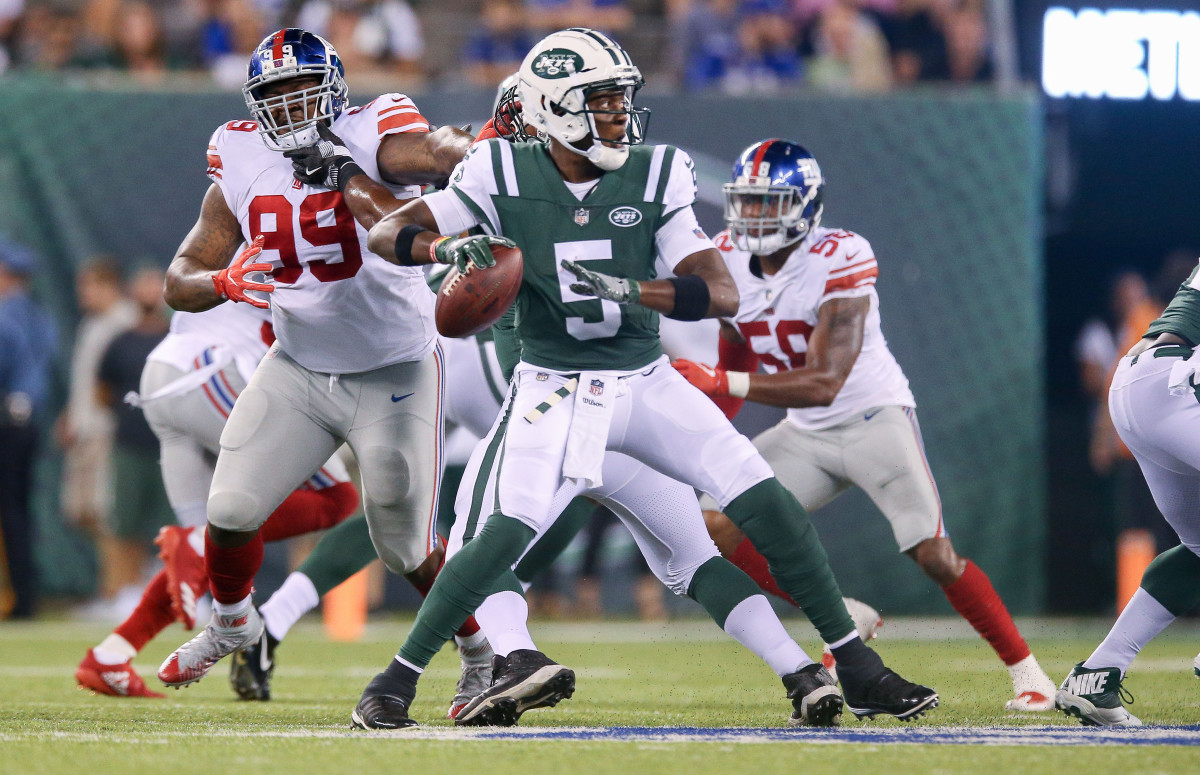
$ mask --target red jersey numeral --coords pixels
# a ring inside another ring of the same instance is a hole
[[[827,257],[832,257],[836,251],[840,240],[854,236],[852,233],[843,231],[835,231],[825,236],[823,240],[810,248],[810,253],[815,254],[822,254]]]
[[[787,370],[804,367],[806,360],[806,352],[796,352],[789,337],[800,335],[806,343],[814,328],[806,322],[797,320],[783,320],[775,321],[774,334],[780,348],[788,360],[785,362],[773,354],[759,349],[751,339],[755,337],[772,337],[771,321],[762,320],[737,323],[742,335],[763,362],[780,370]]]
[[[226,124],[226,129],[231,131],[250,132],[257,131],[258,127],[257,123],[255,121],[247,120],[235,120]]]
[[[322,282],[333,282],[353,277],[362,266],[362,256],[354,219],[339,192],[323,192],[307,196],[300,204],[299,222],[301,236],[311,245],[317,247],[339,245],[342,253],[342,262],[330,263],[322,259],[307,261],[309,268],[315,277]],[[304,271],[298,254],[293,226],[293,205],[283,195],[264,195],[253,198],[249,208],[249,229],[251,234],[264,236],[263,250],[277,250],[283,266],[274,270],[271,275],[281,283],[294,284]],[[327,226],[319,225],[318,214],[331,210],[334,215],[334,223]],[[275,227],[273,231],[264,231],[261,225],[265,214],[274,214]]]

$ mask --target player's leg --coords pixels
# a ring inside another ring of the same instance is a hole
[[[887,405],[868,415],[860,415],[848,423],[821,432],[843,449],[844,468],[842,475],[862,488],[889,521],[898,545],[942,590],[953,608],[988,642],[1007,667],[1013,686],[1013,698],[1007,701],[1006,708],[1019,711],[1040,711],[1053,709],[1054,684],[1038,664],[986,573],[968,558],[957,555],[943,521],[941,503],[926,456],[915,409]]]

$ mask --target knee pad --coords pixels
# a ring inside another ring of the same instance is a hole
[[[222,529],[240,532],[259,529],[270,512],[264,513],[262,505],[253,497],[244,493],[232,491],[212,493],[207,501],[207,516],[208,522]]]
[[[407,460],[402,452],[396,449],[383,447],[374,447],[364,451],[363,459],[360,464],[360,471],[366,497],[374,504],[383,508],[394,508],[404,503],[410,496],[412,489],[411,471]]]

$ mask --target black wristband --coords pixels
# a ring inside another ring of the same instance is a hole
[[[682,321],[697,321],[705,318],[708,312],[711,298],[707,282],[701,277],[694,275],[686,275],[667,279],[675,287],[675,302],[672,310],[666,317]]]
[[[394,246],[395,255],[398,261],[404,265],[411,265],[412,261],[412,247],[415,236],[426,230],[420,226],[413,224],[404,226],[400,229],[397,235]]]
[[[334,168],[335,176],[335,182],[339,191],[344,194],[346,186],[352,178],[366,173],[362,169],[353,159],[349,159],[338,166]]]

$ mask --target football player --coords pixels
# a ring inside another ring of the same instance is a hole
[[[1005,704],[1009,710],[1040,711],[1052,709],[1054,686],[1035,659],[985,573],[969,559],[956,554],[943,521],[940,499],[925,455],[913,398],[907,379],[883,339],[876,289],[877,261],[868,240],[853,232],[822,226],[824,178],[816,160],[804,147],[784,140],[764,140],[745,149],[734,164],[733,181],[724,187],[727,230],[715,240],[742,298],[737,313],[722,319],[717,367],[677,359],[675,368],[733,418],[745,399],[788,409],[786,419],[753,440],[782,483],[808,510],[819,509],[853,484],[863,489],[888,519],[898,546],[942,589],[950,603],[993,647],[1010,672],[1015,696]],[[756,578],[767,574],[766,563],[733,522],[715,510],[706,517],[721,552]]]
[[[201,313],[178,313],[172,316],[170,332],[149,355],[141,376],[140,392],[125,399],[141,407],[161,446],[161,469],[166,491],[179,525],[162,528],[156,541],[165,566],[151,580],[133,613],[100,643],[88,651],[74,675],[79,686],[107,696],[163,697],[147,687],[132,666],[132,659],[151,639],[176,620],[189,630],[195,626],[196,603],[208,590],[201,535],[205,522],[205,507],[222,429],[236,400],[274,338],[268,313],[249,305],[223,305]],[[358,507],[358,493],[341,461],[334,455],[278,506],[263,527],[264,541],[278,540],[339,524]]]
[[[1200,359],[1195,353],[1200,341],[1200,267],[1193,270],[1161,315],[1118,364],[1109,390],[1109,409],[1116,430],[1137,461],[1160,511],[1179,537],[1181,544],[1160,554],[1146,569],[1140,584],[1103,641],[1088,658],[1074,666],[1056,694],[1056,706],[1089,726],[1139,726],[1142,722],[1124,707],[1123,699],[1133,700],[1123,686],[1126,671],[1141,649],[1179,616],[1193,611],[1200,603],[1200,447],[1200,389],[1197,385]],[[1194,669],[1200,676],[1200,656]]]
[[[445,565],[398,656],[369,684],[352,716],[356,726],[395,729],[415,724],[408,715],[419,675],[443,641],[509,571],[535,536],[553,522],[555,498],[564,487],[604,487],[607,450],[625,453],[672,478],[711,493],[766,556],[780,584],[804,609],[838,658],[847,707],[861,717],[883,713],[910,719],[936,705],[937,693],[895,675],[858,637],[810,521],[748,441],[662,357],[656,327],[658,312],[690,321],[737,312],[737,291],[715,247],[694,221],[695,180],[688,156],[672,146],[640,146],[646,113],[631,103],[643,80],[623,49],[602,33],[580,28],[554,33],[535,46],[522,64],[518,86],[525,119],[549,136],[548,144],[492,141],[476,145],[456,171],[448,189],[404,205],[371,228],[370,248],[403,266],[431,263],[491,265],[491,245],[521,245],[525,276],[516,309],[522,353],[494,438],[487,446],[476,491],[492,505],[477,523],[463,525],[469,542]],[[715,589],[731,599],[763,599],[748,578],[714,556],[677,580],[693,595]],[[512,697],[540,692],[550,680],[566,679],[563,667],[548,661],[525,666]],[[678,275],[670,280],[651,280],[657,252]],[[481,224],[496,236],[446,237]],[[729,630],[735,610],[709,610]],[[757,606],[747,622],[754,629],[766,620]]]
[[[450,127],[433,130],[409,97],[388,93],[361,107],[350,107],[341,59],[326,40],[300,29],[282,29],[266,37],[251,56],[243,93],[253,120],[232,121],[215,130],[208,151],[210,185],[197,222],[180,247],[167,273],[166,299],[177,310],[200,311],[228,301],[270,306],[276,340],[234,407],[222,437],[206,511],[205,564],[215,602],[212,622],[204,631],[168,656],[158,674],[167,686],[183,686],[202,678],[218,660],[261,639],[264,627],[251,598],[253,578],[262,560],[262,524],[287,493],[345,441],[355,453],[361,471],[364,508],[373,544],[386,565],[422,589],[428,587],[442,560],[435,533],[436,499],[441,472],[443,360],[435,338],[433,302],[420,269],[387,263],[368,250],[366,229],[350,213],[333,169],[335,191],[297,181],[288,153],[316,143],[319,128],[334,127],[357,154],[359,169],[384,183],[390,199],[418,196],[421,185],[446,179],[469,146],[471,137]],[[475,648],[485,640],[470,620],[458,632],[460,647]],[[233,258],[241,243],[250,246]]]

